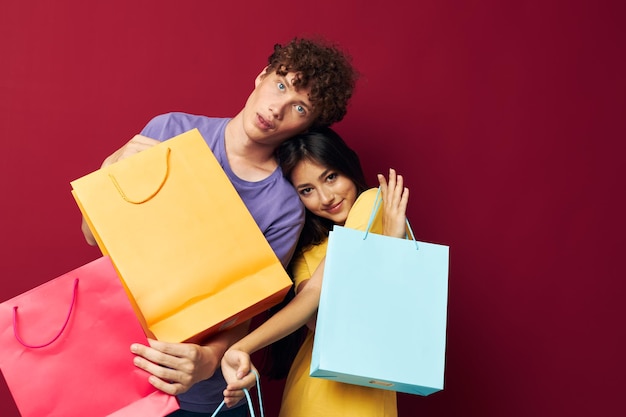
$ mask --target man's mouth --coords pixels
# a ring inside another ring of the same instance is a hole
[[[263,129],[268,130],[273,129],[274,127],[273,123],[270,122],[270,121],[259,114],[257,114],[257,117],[259,124]]]

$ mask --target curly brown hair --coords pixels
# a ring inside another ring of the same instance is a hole
[[[268,58],[267,73],[275,72],[283,76],[290,72],[296,73],[294,88],[311,88],[309,99],[318,113],[313,126],[329,126],[343,119],[347,111],[348,102],[352,95],[358,75],[351,63],[351,58],[337,47],[321,39],[314,40],[308,39],[295,38],[285,45],[275,44],[273,53]]]

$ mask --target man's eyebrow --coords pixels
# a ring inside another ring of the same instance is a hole
[[[297,77],[293,76],[289,79],[287,77],[288,73],[284,75],[279,75],[285,82],[286,85],[288,89],[294,90],[298,91],[298,90],[293,84]],[[314,105],[309,101],[299,100],[299,103],[305,107],[310,111],[313,111],[314,107]]]
[[[307,101],[303,100],[299,100],[299,103],[305,107],[310,111],[311,111],[314,109],[314,105],[308,99]]]
[[[307,102],[300,100],[301,105],[302,105],[308,109],[310,112],[314,108],[313,104],[312,104],[309,102]]]

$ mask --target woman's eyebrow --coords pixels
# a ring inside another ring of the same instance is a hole
[[[330,169],[326,169],[326,170],[322,172],[318,178],[319,180],[323,180],[332,170]]]

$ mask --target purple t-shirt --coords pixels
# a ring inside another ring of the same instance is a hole
[[[292,257],[304,220],[304,208],[295,189],[284,177],[280,168],[276,169],[270,176],[260,181],[252,182],[242,180],[232,171],[225,152],[225,128],[230,118],[213,118],[183,113],[169,113],[154,117],[142,130],[141,135],[163,141],[192,129],[197,128],[213,152],[216,158],[239,194],[272,248],[285,267]],[[222,401],[226,384],[219,368],[212,378],[195,384],[189,391],[178,396],[181,408],[188,411],[207,413],[212,413]],[[241,405],[246,404],[242,400]]]

